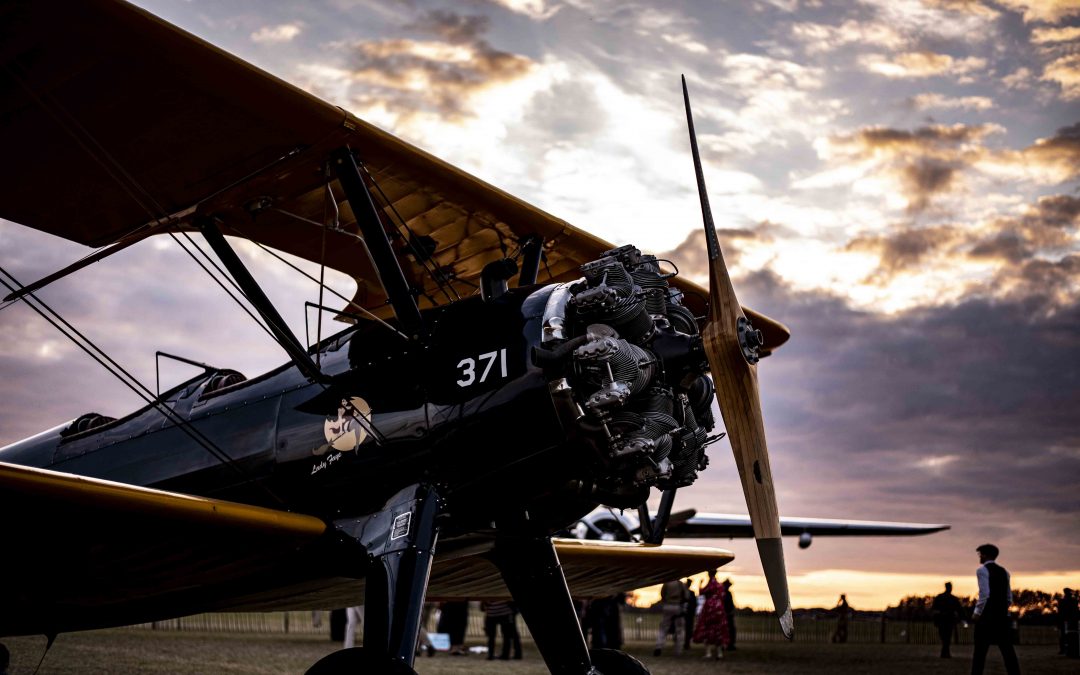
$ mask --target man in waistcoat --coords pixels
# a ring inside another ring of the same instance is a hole
[[[985,544],[976,548],[981,564],[976,573],[979,591],[979,596],[973,615],[975,627],[972,675],[982,675],[987,653],[991,644],[996,643],[1003,657],[1006,670],[1009,675],[1019,675],[1020,669],[1012,642],[1008,611],[1012,601],[1010,582],[1010,576],[1007,570],[996,563],[999,552],[998,548],[991,544]]]

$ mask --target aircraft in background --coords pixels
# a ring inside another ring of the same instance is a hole
[[[935,524],[792,517],[780,516],[780,527],[782,536],[797,536],[800,549],[810,548],[814,536],[843,537],[883,536],[888,537],[925,535],[949,529],[949,525]],[[664,533],[666,538],[708,539],[717,538],[749,538],[754,536],[752,520],[747,514],[699,513],[691,509],[671,513]],[[567,532],[576,539],[626,542],[647,540],[651,533],[650,527],[658,515],[653,513],[643,529],[641,516],[632,512],[622,512],[609,508],[598,508],[577,522]]]
[[[662,545],[676,492],[705,470],[716,399],[734,452],[767,580],[785,634],[793,632],[778,514],[758,396],[756,364],[789,339],[787,327],[738,303],[717,242],[684,82],[684,98],[710,261],[708,292],[664,269],[655,257],[602,241],[136,8],[116,0],[55,4],[23,0],[6,3],[0,18],[0,142],[13,168],[0,186],[0,217],[97,249],[76,263],[27,286],[0,269],[9,302],[20,299],[145,400],[145,407],[116,418],[94,411],[0,450],[0,502],[7,555],[0,556],[1,634],[45,634],[129,624],[206,611],[306,609],[366,604],[364,647],[332,653],[308,672],[411,673],[424,598],[514,597],[551,672],[586,675],[644,672],[624,653],[586,648],[570,596],[603,596],[720,566],[733,558],[726,550]],[[288,355],[290,362],[257,377],[180,357],[203,372],[162,393],[144,386],[35,291],[151,237],[169,237],[222,286]],[[231,246],[228,235],[352,275],[358,291],[334,312],[353,325],[324,339],[320,317],[315,345],[300,343]],[[560,541],[551,536],[600,506],[642,509],[654,488],[663,494],[643,543]]]

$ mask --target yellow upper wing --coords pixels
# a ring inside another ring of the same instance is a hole
[[[340,270],[357,279],[356,305],[385,312],[385,296],[360,241],[353,216],[336,182],[331,185],[341,208],[341,232],[328,231],[324,257],[323,228],[269,209],[254,217],[247,206],[265,198],[277,208],[318,223],[326,222],[325,164],[329,151],[348,144],[367,167],[386,199],[384,210],[420,236],[431,236],[437,245],[432,261],[441,268],[458,296],[474,293],[482,266],[516,251],[522,237],[534,234],[545,237],[545,262],[540,281],[575,279],[580,264],[594,259],[611,245],[348,114],[123,1],[89,0],[64,5],[65,20],[56,22],[52,3],[22,1],[0,13],[0,107],[0,147],[19,165],[0,185],[0,216],[92,247],[158,232],[189,229],[197,215],[218,217],[223,230]],[[430,274],[404,252],[399,239],[400,259],[414,286],[423,288],[422,305],[444,300]],[[785,326],[748,310],[772,350],[788,338]],[[687,280],[675,283],[695,296],[706,294]]]

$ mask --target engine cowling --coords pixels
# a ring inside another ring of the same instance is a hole
[[[574,423],[594,451],[596,487],[606,504],[634,506],[652,486],[664,489],[691,485],[709,461],[705,452],[708,431],[715,425],[711,409],[713,390],[695,316],[682,304],[682,293],[670,286],[655,257],[643,254],[631,245],[605,252],[601,258],[581,266],[583,278],[553,291],[546,313],[543,345],[535,354],[563,396],[571,396],[578,412]]]

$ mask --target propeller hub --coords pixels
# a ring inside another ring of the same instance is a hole
[[[753,365],[760,361],[762,355],[761,350],[764,345],[764,337],[762,332],[754,328],[751,322],[746,317],[739,317],[737,324],[737,328],[739,341],[743,355],[747,362]]]

